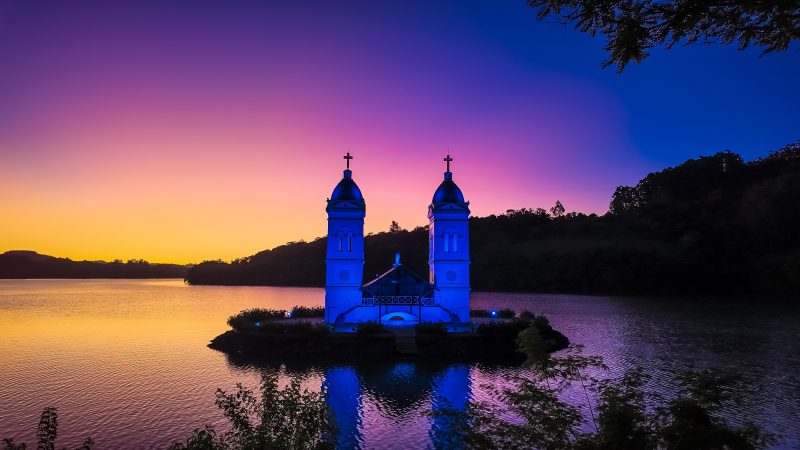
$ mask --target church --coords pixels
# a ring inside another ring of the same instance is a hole
[[[425,322],[443,322],[452,330],[470,322],[469,235],[469,204],[454,181],[450,166],[452,159],[448,154],[444,160],[447,165],[443,180],[434,193],[428,209],[429,231],[429,273],[427,279],[404,266],[398,253],[393,264],[387,271],[368,282],[363,283],[364,259],[364,220],[366,213],[366,204],[361,191],[355,182],[350,167],[351,156],[349,152],[344,157],[347,165],[342,179],[336,186],[327,202],[328,227],[326,257],[325,310],[325,322],[339,330],[353,329],[354,324],[370,321],[390,325],[410,325]]]

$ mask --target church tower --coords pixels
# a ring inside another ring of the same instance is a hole
[[[325,304],[325,322],[331,324],[335,322],[338,316],[354,306],[361,305],[361,288],[363,276],[364,256],[364,234],[365,202],[360,190],[352,178],[352,172],[349,167],[352,156],[348,153],[344,157],[347,165],[343,178],[337,185],[327,203],[328,225],[326,263]]]
[[[470,263],[469,244],[469,202],[465,201],[462,192],[453,180],[453,175],[450,171],[450,163],[453,159],[448,155],[444,160],[447,165],[447,170],[444,174],[444,179],[435,192],[428,210],[429,226],[429,281],[436,286],[434,301],[456,315],[461,322],[470,322],[470,290],[469,267]]]

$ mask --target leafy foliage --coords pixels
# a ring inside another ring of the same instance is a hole
[[[315,307],[295,306],[289,311],[288,316],[292,318],[320,318],[324,317],[324,308],[320,306],[321,307]]]
[[[583,356],[577,353],[551,358],[544,354],[525,352],[532,357],[528,360],[531,370],[510,380],[516,385],[512,388],[493,388],[497,397],[503,399],[506,406],[500,407],[478,402],[469,404],[466,418],[472,425],[464,440],[467,448],[496,449],[515,449],[538,448],[557,449],[570,448],[578,436],[583,417],[579,408],[566,402],[559,397],[573,382],[584,380],[583,372],[588,368],[601,366],[600,358]],[[520,337],[521,341],[528,340],[522,336],[532,337],[537,335],[528,329]],[[531,339],[526,343],[533,344],[537,340]]]
[[[708,372],[686,374],[684,387],[675,398],[664,401],[643,388],[649,378],[641,369],[632,369],[618,378],[599,380],[586,374],[605,367],[600,358],[582,355],[578,347],[562,355],[550,356],[545,352],[533,351],[537,346],[536,335],[525,330],[519,340],[521,347],[527,346],[529,371],[511,379],[513,387],[499,389],[489,386],[504,403],[504,407],[482,402],[471,402],[465,412],[441,411],[432,414],[459,418],[466,425],[452,427],[450,441],[460,441],[466,449],[527,449],[531,448],[591,450],[644,450],[665,448],[686,450],[739,449],[762,449],[774,443],[774,439],[752,424],[736,429],[714,413],[714,402],[708,403],[707,399],[718,399],[721,387],[730,379],[724,376],[710,376]],[[576,388],[584,393],[595,432],[581,432],[581,425],[587,420],[581,408],[562,399],[566,390]],[[652,410],[648,409],[649,404],[661,405]],[[723,387],[722,392],[734,392]]]
[[[565,212],[565,208],[559,200],[557,200],[555,204],[550,210],[552,217],[559,217],[563,216]]]
[[[251,330],[266,322],[285,318],[287,313],[285,310],[253,308],[251,309],[245,310],[229,317],[227,323],[232,328],[238,330]]]
[[[389,232],[392,233],[397,233],[405,230],[401,227],[397,221],[392,221],[389,228]]]
[[[649,426],[651,421],[646,409],[646,397],[642,388],[648,377],[639,367],[627,372],[617,380],[604,380],[595,382],[595,388],[599,396],[597,406],[598,415],[596,421],[598,433],[593,437],[580,439],[582,445],[591,448],[630,450],[643,450],[657,447]]]
[[[495,321],[479,324],[475,329],[478,334],[483,335],[490,335],[494,336],[501,335],[506,335],[513,338],[517,336],[519,332],[529,327],[529,323],[519,320],[514,320],[503,322]]]
[[[262,373],[261,395],[260,399],[249,389],[237,383],[236,392],[228,393],[220,389],[216,394],[216,404],[223,412],[231,427],[230,432],[220,435],[210,426],[195,430],[185,443],[174,443],[169,450],[211,450],[224,449],[251,450],[262,449],[323,449],[334,448],[334,437],[335,428],[332,415],[324,400],[325,391],[317,393],[302,389],[299,377],[293,377],[286,387],[278,388],[278,373],[270,369]]]
[[[669,0],[665,1],[633,0],[600,1],[590,0],[529,0],[529,4],[538,10],[537,16],[540,20],[553,16],[565,24],[573,23],[576,29],[591,35],[601,34],[606,37],[606,47],[609,57],[604,66],[616,65],[620,72],[631,62],[639,63],[649,55],[649,48],[658,45],[664,45],[669,48],[678,43],[693,44],[698,42],[707,43],[718,41],[724,44],[736,43],[741,50],[753,45],[763,48],[763,54],[788,49],[792,42],[800,38],[800,6],[793,0],[745,1],[705,0],[699,1]]]

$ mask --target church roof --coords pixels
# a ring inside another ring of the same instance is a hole
[[[452,179],[452,173],[446,171],[444,181],[439,186],[435,192],[432,201],[433,204],[444,203],[465,203],[464,197],[462,192],[460,189]]]
[[[363,195],[355,182],[352,178],[352,173],[349,169],[344,171],[344,176],[334,189],[330,199],[332,201],[342,201],[346,200],[353,201],[364,201]]]
[[[364,198],[360,190],[352,178],[352,172],[348,169],[344,171],[344,177],[335,187],[331,196],[328,200],[326,209],[329,213],[336,211],[347,213],[356,213],[360,212],[363,216],[365,209],[365,203]]]
[[[363,286],[362,290],[366,296],[431,296],[435,286],[422,277],[401,264],[397,264],[392,268],[385,272]]]
[[[459,188],[452,179],[452,173],[448,171],[444,173],[444,180],[439,186],[435,192],[429,210],[429,215],[439,211],[448,211],[465,213],[469,214],[469,202],[465,201],[463,194]]]

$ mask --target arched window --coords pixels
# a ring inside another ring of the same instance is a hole
[[[449,241],[450,235],[449,233],[445,233],[444,236],[444,252],[449,252]]]
[[[352,251],[353,240],[354,236],[354,232],[348,227],[342,227],[338,229],[336,236],[338,240],[338,252],[348,252]]]
[[[458,252],[458,237],[459,237],[458,233],[454,233],[452,236],[453,238],[453,252]]]

